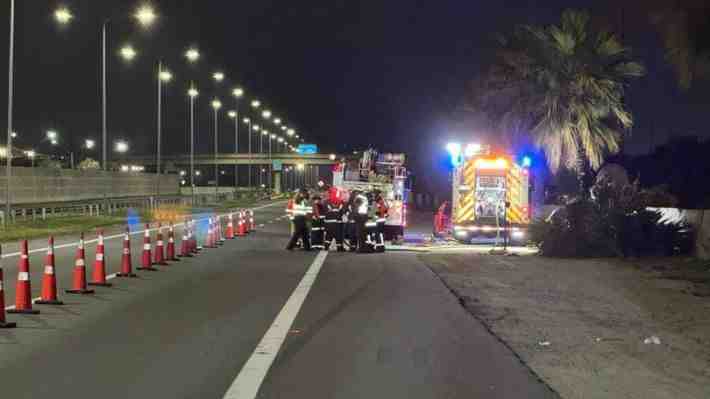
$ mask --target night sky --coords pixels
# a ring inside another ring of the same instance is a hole
[[[213,148],[209,101],[219,95],[229,109],[233,108],[230,89],[239,83],[247,90],[247,100],[256,97],[306,137],[328,151],[345,151],[370,145],[383,150],[408,152],[421,183],[439,179],[441,149],[448,140],[493,140],[498,133],[487,131],[463,111],[468,82],[478,74],[490,59],[493,33],[506,31],[518,23],[534,24],[555,22],[565,7],[586,8],[624,28],[625,38],[648,68],[650,73],[630,90],[629,102],[638,122],[624,149],[629,153],[641,153],[677,134],[709,135],[704,123],[708,107],[699,95],[707,89],[701,85],[686,93],[680,91],[664,58],[659,39],[644,18],[609,10],[596,1],[536,1],[346,1],[342,0],[238,2],[234,1],[152,1],[162,17],[158,26],[148,32],[140,30],[128,17],[138,3],[130,1],[67,0],[60,3],[69,6],[77,17],[68,28],[59,29],[50,16],[59,1],[21,0],[17,3],[15,127],[20,134],[18,145],[48,152],[48,143],[38,144],[48,128],[59,130],[64,146],[78,145],[86,137],[100,138],[99,34],[102,20],[110,17],[109,132],[111,139],[127,138],[134,153],[153,153],[155,144],[156,85],[154,78],[156,61],[161,57],[177,77],[168,87],[165,99],[165,153],[187,152],[186,90],[190,80],[196,81],[201,93],[198,151],[206,152]],[[116,57],[117,49],[129,41],[140,51],[139,58],[128,66]],[[182,55],[186,47],[195,44],[204,55],[197,66],[187,67]],[[221,126],[223,151],[233,151],[233,127],[225,116]],[[211,73],[219,69],[225,72],[229,81],[217,86],[211,80]],[[2,21],[8,21],[8,1],[3,1]],[[0,40],[0,54],[7,54],[7,40]],[[7,76],[6,61],[0,67],[1,76]],[[4,22],[3,37],[7,39],[8,24]],[[4,111],[0,123],[6,124]],[[5,80],[0,86],[6,92]]]

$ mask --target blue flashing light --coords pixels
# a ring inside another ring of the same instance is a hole
[[[451,162],[454,167],[458,166],[461,163],[462,149],[461,145],[458,143],[449,143],[446,147],[447,151],[448,151],[451,158]]]
[[[531,167],[532,163],[532,160],[530,156],[524,156],[522,159],[522,166],[526,168],[527,168]]]

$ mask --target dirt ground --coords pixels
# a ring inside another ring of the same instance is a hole
[[[588,398],[691,399],[710,398],[710,266],[691,259],[663,258],[631,260],[584,260],[554,259],[537,256],[499,256],[472,254],[424,254],[420,255],[460,299],[462,304],[514,350],[529,367],[564,398]],[[644,340],[653,336],[660,338],[660,344],[645,344]]]

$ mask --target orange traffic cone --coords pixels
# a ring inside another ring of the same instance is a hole
[[[85,257],[84,238],[84,234],[81,233],[79,244],[78,244],[73,275],[73,288],[64,292],[72,294],[93,294],[94,290],[87,289]]]
[[[4,289],[3,284],[4,282],[3,277],[3,273],[2,264],[0,262],[0,323],[0,329],[7,329],[16,327],[16,323],[11,323],[6,321],[5,312]],[[1,246],[0,248],[0,261],[1,262],[2,257],[1,256]]]
[[[98,243],[96,249],[96,254],[93,271],[93,281],[88,284],[94,286],[111,287],[113,284],[108,283],[106,277],[105,249],[103,232],[101,229],[98,233]]]
[[[63,302],[59,301],[57,295],[57,284],[55,272],[54,238],[50,236],[48,244],[48,249],[45,262],[45,266],[42,285],[41,299],[35,302],[35,304],[42,305],[63,305]]]
[[[159,224],[158,227],[154,257],[154,264],[164,266],[168,264],[165,260],[165,253],[164,249],[163,232],[162,234],[163,229],[161,224]]]
[[[30,279],[30,269],[28,253],[28,240],[21,241],[21,252],[20,259],[18,263],[18,276],[16,288],[16,301],[15,308],[7,311],[8,313],[37,314],[40,312],[32,308],[31,286]]]
[[[234,234],[234,217],[233,213],[229,213],[228,215],[228,219],[226,233],[226,238],[232,240],[230,239],[234,239],[235,235]]]
[[[130,240],[130,234],[128,226],[124,234],[123,251],[122,257],[121,272],[117,274],[117,277],[124,277],[135,278],[138,276],[133,272],[132,267],[131,249]]]
[[[150,230],[150,226],[147,224],[145,225],[144,240],[142,256],[142,263],[138,270],[147,271],[157,271],[158,269],[152,267],[151,246]]]
[[[246,227],[246,223],[244,214],[243,210],[239,212],[238,221],[238,228],[237,235],[241,237],[246,236],[247,234]]]
[[[167,256],[167,261],[175,262],[180,260],[176,257],[175,244],[175,240],[174,227],[171,221],[169,226],[168,235]]]

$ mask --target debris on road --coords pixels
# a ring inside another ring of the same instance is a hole
[[[661,343],[660,338],[656,336],[652,336],[644,339],[644,344],[651,344],[660,345]]]
[[[548,341],[542,341],[538,343],[540,345],[538,346],[546,347],[551,345],[552,344]]]

